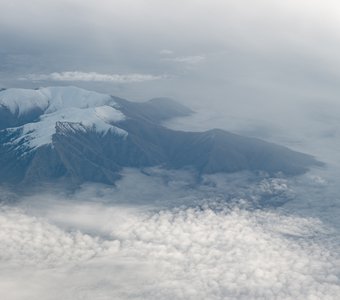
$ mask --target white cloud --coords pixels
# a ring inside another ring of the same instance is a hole
[[[14,295],[23,274],[30,273],[23,285],[34,287],[39,286],[39,290],[27,290],[28,296],[13,299],[98,299],[265,299],[335,299],[340,292],[338,269],[339,258],[328,237],[329,232],[317,219],[288,216],[274,212],[257,210],[251,211],[226,207],[218,212],[204,205],[198,208],[167,209],[159,211],[131,210],[123,206],[65,200],[50,207],[51,220],[33,216],[26,212],[5,207],[0,212],[1,230],[0,262],[2,269],[0,273],[0,285],[3,295]],[[81,226],[89,225],[87,234],[73,228]],[[59,215],[59,225],[54,224],[53,213]],[[76,218],[62,218],[63,214]],[[12,282],[12,288],[5,283]]]
[[[175,53],[171,50],[167,49],[164,49],[160,51],[160,54],[163,55],[170,55]]]
[[[206,59],[205,56],[201,55],[198,55],[194,56],[186,56],[171,58],[164,59],[164,60],[169,61],[180,63],[193,64],[191,65],[197,64],[202,62]]]
[[[190,178],[173,171],[163,173],[157,170],[146,170],[152,177],[127,170],[124,177],[115,188],[95,185],[85,186],[70,198],[56,193],[52,195],[43,193],[25,198],[12,207],[2,205],[0,212],[0,289],[7,300],[40,299],[48,300],[65,299],[217,299],[336,299],[340,291],[339,267],[340,263],[338,248],[339,236],[317,218],[289,214],[283,209],[256,209],[260,198],[288,197],[294,181],[281,178],[267,178],[254,182],[254,178],[240,174],[222,176],[214,175],[206,177],[202,187],[189,190]],[[304,187],[305,195],[294,201],[309,203],[308,189]],[[255,206],[248,209],[242,208],[247,201],[254,201]],[[234,204],[221,199],[221,195],[231,199]],[[308,176],[304,176],[309,183],[314,181]],[[326,196],[320,190],[314,194]],[[7,193],[6,198],[11,199],[12,195]],[[317,190],[324,187],[317,185]]]
[[[30,74],[20,79],[26,80],[39,81],[74,81],[97,82],[105,82],[124,83],[128,83],[149,81],[158,80],[166,77],[163,75],[140,74],[136,73],[130,74],[104,74],[92,72],[68,71],[66,72],[55,72],[48,74]]]

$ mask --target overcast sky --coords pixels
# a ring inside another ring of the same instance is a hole
[[[337,99],[340,93],[340,2],[331,0],[289,0],[285,1],[267,0],[185,0],[160,1],[152,0],[30,0],[0,0],[0,87],[33,87],[49,85],[75,85],[94,89],[137,100],[141,100],[156,96],[169,96],[192,103],[207,100],[220,104],[226,101],[241,101],[249,98],[268,101],[280,101],[306,99]]]

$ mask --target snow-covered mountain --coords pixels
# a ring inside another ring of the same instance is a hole
[[[119,172],[124,167],[133,167],[140,168],[159,165],[168,168],[191,168],[199,173],[232,172],[245,170],[256,171],[265,171],[269,173],[282,172],[288,174],[298,174],[306,171],[309,166],[319,164],[312,157],[292,151],[286,148],[262,141],[237,135],[217,129],[205,132],[184,132],[171,130],[162,126],[161,122],[170,118],[192,114],[191,110],[170,99],[156,98],[144,103],[136,103],[108,95],[85,90],[74,87],[51,87],[33,90],[21,89],[8,89],[0,92],[0,182],[27,183],[55,180],[65,180],[75,183],[89,181],[112,183],[120,177]]]
[[[116,104],[110,96],[80,89],[73,87],[60,88],[53,87],[36,90],[12,89],[3,91],[0,95],[0,107],[2,107],[2,127],[15,126],[14,128],[7,129],[7,131],[14,134],[19,131],[19,137],[10,141],[12,143],[32,149],[40,147],[44,145],[52,144],[52,137],[56,132],[56,125],[58,122],[78,124],[78,130],[85,130],[91,128],[101,133],[106,133],[112,130],[119,134],[125,135],[127,133],[111,124],[115,122],[123,120],[124,116],[119,110],[115,108]]]

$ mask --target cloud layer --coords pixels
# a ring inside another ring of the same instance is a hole
[[[163,60],[174,62],[188,64],[197,64],[205,60],[205,56],[201,55],[198,55],[194,56],[187,56],[181,57],[167,58]]]
[[[312,217],[302,209],[293,205],[293,211],[285,206],[275,209],[276,204],[291,203],[309,206],[312,195],[323,195],[324,201],[329,202],[327,181],[316,175],[307,175],[299,179],[267,178],[257,179],[249,174],[219,175],[207,176],[200,187],[190,188],[192,181],[189,173],[154,170],[145,170],[148,175],[126,169],[124,178],[114,188],[95,185],[84,186],[76,194],[69,196],[59,193],[40,192],[20,199],[14,204],[2,205],[0,211],[1,240],[0,247],[0,289],[7,299],[115,299],[309,299],[326,299],[335,300],[340,292],[339,257],[340,236],[336,230],[316,216]],[[9,202],[15,195],[2,193]],[[335,206],[329,214],[337,214]],[[301,187],[305,194],[299,193]]]
[[[68,204],[63,202],[64,207],[57,210],[57,215],[67,211],[86,219],[90,212],[92,219],[87,219],[93,229],[102,230],[100,218],[111,218],[105,225],[106,235],[67,231],[67,226],[72,226],[72,221],[66,219],[61,227],[52,224],[47,220],[31,216],[23,211],[3,207],[0,214],[2,232],[0,252],[2,268],[0,279],[3,295],[15,296],[13,290],[6,288],[6,282],[20,279],[19,273],[31,272],[31,276],[26,279],[26,286],[39,285],[39,290],[26,290],[28,297],[18,297],[14,299],[29,299],[33,297],[41,299],[94,299],[208,299],[335,299],[340,292],[340,284],[338,276],[339,258],[333,243],[328,237],[328,230],[317,219],[289,216],[268,211],[249,211],[236,208],[225,208],[221,211],[215,211],[211,202],[206,206],[166,210],[155,212],[131,210],[122,207],[81,202]],[[96,226],[94,220],[100,220]]]
[[[23,80],[42,81],[62,81],[66,82],[68,81],[75,82],[79,81],[92,82],[103,82],[124,83],[128,83],[150,81],[158,80],[166,77],[164,76],[159,76],[147,74],[128,74],[124,75],[120,74],[102,74],[94,72],[85,72],[73,71],[71,72],[62,72],[60,73],[56,72],[48,74],[30,74],[22,78]]]

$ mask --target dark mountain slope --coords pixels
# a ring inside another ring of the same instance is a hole
[[[191,110],[169,99],[155,99],[145,103],[133,103],[119,98],[100,98],[100,107],[89,108],[87,104],[74,111],[78,114],[86,110],[85,123],[66,120],[63,111],[50,113],[33,109],[25,111],[36,122],[27,126],[0,130],[0,182],[21,183],[37,183],[45,181],[64,180],[76,184],[88,181],[113,184],[120,176],[120,170],[125,167],[139,168],[157,166],[173,169],[191,168],[199,174],[223,172],[254,171],[263,171],[273,174],[279,172],[289,175],[296,175],[306,172],[312,165],[321,165],[313,157],[293,151],[287,148],[253,138],[249,138],[216,129],[205,132],[184,132],[171,130],[160,125],[161,122],[169,118],[191,114]],[[16,122],[25,122],[14,110],[7,112],[13,115]],[[110,120],[119,113],[123,113],[125,117],[120,117],[115,121]],[[46,137],[52,130],[51,141]],[[114,99],[115,110],[105,103],[112,105]],[[65,116],[72,119],[68,114],[68,110],[65,110]],[[12,124],[7,118],[5,125]],[[45,133],[45,123],[49,130]],[[54,123],[48,122],[50,117]]]

